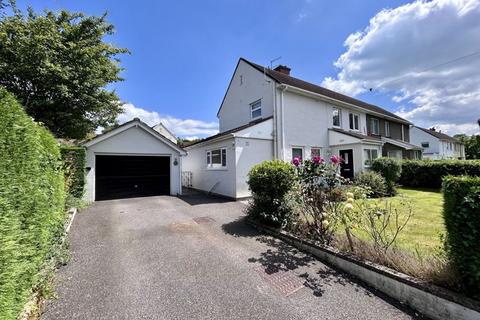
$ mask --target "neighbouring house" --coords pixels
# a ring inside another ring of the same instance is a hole
[[[136,118],[81,144],[86,148],[86,192],[84,198],[89,202],[100,200],[159,195],[179,195],[182,191],[181,177],[182,167],[182,158],[186,155],[185,151],[174,142],[171,133],[165,134],[164,130],[168,130],[161,124],[153,128]]]
[[[183,163],[183,170],[191,176],[191,184],[193,188],[238,199],[249,196],[247,181],[247,174],[252,166],[265,160],[278,159],[290,161],[296,156],[307,159],[317,155],[326,158],[332,155],[340,155],[344,160],[341,167],[342,176],[353,178],[356,173],[368,169],[372,160],[382,156],[416,159],[421,157],[422,148],[410,142],[410,122],[384,109],[290,76],[291,69],[285,66],[279,66],[274,69],[270,69],[241,58],[238,62],[218,112],[219,124],[219,133],[189,146],[185,147],[188,154]]]
[[[423,148],[423,158],[426,158],[434,160],[447,159],[465,159],[465,147],[463,143],[454,138],[434,129],[427,129],[415,126],[411,128],[411,137],[412,143],[419,145]]]

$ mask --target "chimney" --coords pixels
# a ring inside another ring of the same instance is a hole
[[[287,66],[283,65],[279,65],[275,68],[273,69],[276,71],[287,75],[291,75],[290,74],[291,69]]]

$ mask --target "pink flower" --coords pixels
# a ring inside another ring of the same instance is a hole
[[[314,156],[312,159],[313,163],[318,164],[319,164],[324,162],[324,159],[319,156]]]
[[[342,160],[342,158],[336,155],[332,155],[330,158],[330,160],[333,164],[337,165],[338,163],[339,165]]]
[[[292,161],[293,165],[294,165],[298,167],[299,166],[301,162],[301,158],[299,157],[294,157]]]

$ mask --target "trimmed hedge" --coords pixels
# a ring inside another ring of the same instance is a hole
[[[252,193],[253,202],[248,211],[248,215],[269,225],[276,227],[284,227],[288,222],[291,211],[286,200],[286,196],[292,189],[295,183],[296,179],[294,167],[289,163],[278,160],[272,160],[263,162],[254,166],[249,173],[247,182]]]
[[[0,279],[0,319],[16,319],[29,296],[33,287],[39,280],[38,272],[45,261],[55,240],[63,233],[64,213],[64,180],[59,148],[55,139],[46,129],[33,121],[24,111],[21,105],[6,90],[0,89]]]
[[[81,199],[84,193],[85,181],[85,174],[86,152],[83,147],[65,146],[61,146],[61,153],[63,164],[63,168],[65,176],[65,185],[66,193],[76,198]]]
[[[440,160],[436,161],[430,160],[407,160],[402,162],[402,173],[399,181],[403,186],[412,187],[434,188],[439,189],[442,185],[442,179],[448,175],[458,176],[463,175],[476,176],[480,176],[480,161],[474,160]]]
[[[443,183],[444,201],[444,209],[443,214],[447,232],[446,241],[447,252],[454,266],[462,280],[462,284],[467,293],[480,298],[480,177],[474,177],[462,176],[460,177],[446,176]]]

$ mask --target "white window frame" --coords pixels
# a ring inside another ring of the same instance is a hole
[[[341,109],[339,108],[333,107],[332,110],[332,126],[336,128],[341,128],[342,124],[342,122]],[[335,123],[334,118],[334,114],[336,110],[338,113],[339,124],[337,126]]]
[[[379,119],[373,118],[371,118],[370,121],[371,130],[371,134],[376,135],[380,135],[380,123]],[[377,132],[374,132],[374,125],[375,121],[377,124],[376,129],[377,127]]]
[[[385,121],[385,136],[387,137],[391,137],[390,127],[390,123],[389,121]]]
[[[313,159],[314,156],[312,154],[312,150],[318,150],[318,156],[320,156],[321,158],[322,152],[322,148],[320,147],[311,147],[310,150],[310,159]]]
[[[250,108],[251,120],[253,120],[257,119],[262,118],[262,99],[260,99],[255,101],[250,104]],[[260,110],[260,115],[254,117],[253,114],[256,110],[257,111]]]
[[[376,159],[379,158],[379,153],[378,149],[364,149],[364,156],[365,158],[363,162],[364,163],[364,167],[368,168],[371,166],[371,162]],[[376,156],[374,159],[373,156],[372,151],[374,151],[376,152]]]
[[[293,150],[294,149],[300,149],[302,153],[302,155],[301,160],[305,160],[305,151],[303,146],[292,146],[291,151],[291,156],[292,160],[294,159]]]
[[[350,112],[349,113],[349,129],[355,131],[359,131],[360,129],[360,115],[356,113]],[[355,127],[355,126],[355,118],[357,119],[357,123],[356,121],[357,127]],[[350,121],[352,120],[353,122]]]
[[[210,170],[217,170],[221,169],[223,170],[227,169],[227,148],[223,147],[219,148],[217,148],[211,149],[206,151],[206,168]],[[214,152],[215,151],[220,151],[220,163],[212,163],[212,152]]]

